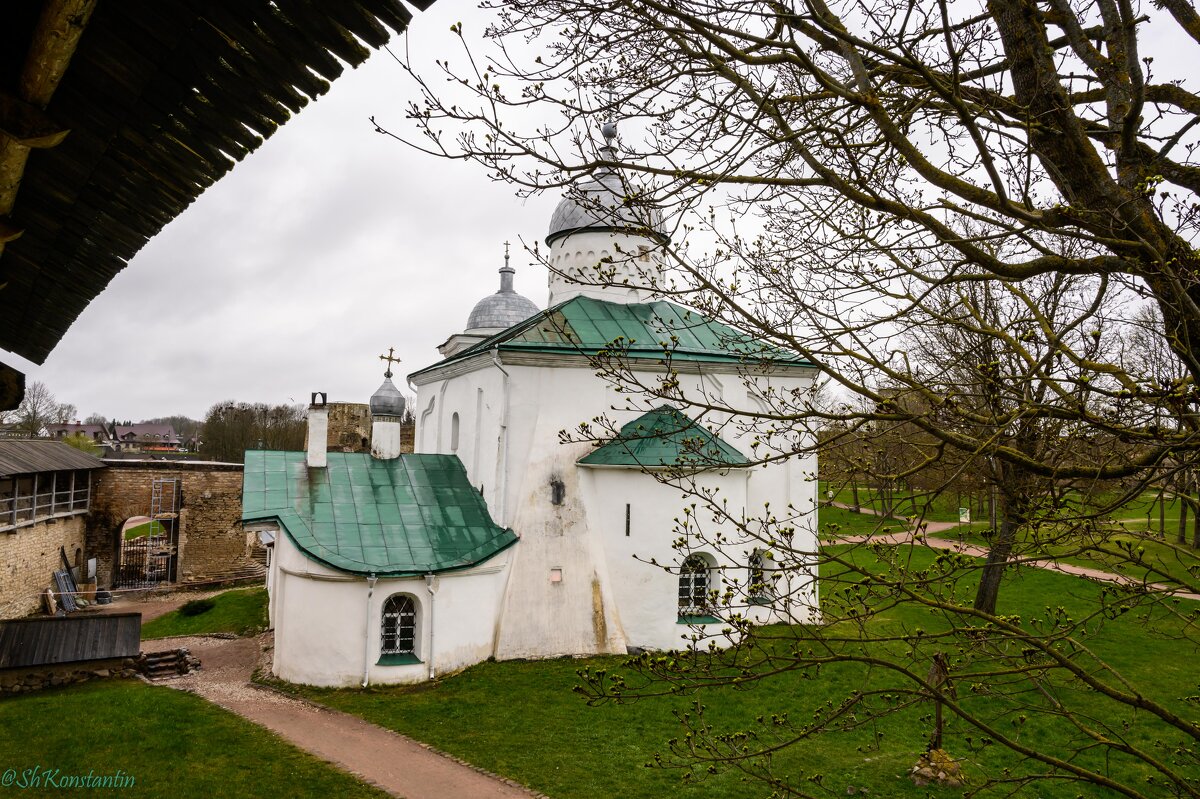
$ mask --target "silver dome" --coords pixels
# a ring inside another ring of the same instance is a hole
[[[515,292],[513,288],[513,276],[516,271],[507,265],[500,270],[501,284],[499,291],[480,300],[474,307],[469,316],[466,327],[467,331],[492,329],[501,330],[509,328],[540,312],[537,305],[527,298]]]
[[[389,373],[380,387],[371,397],[369,405],[372,416],[403,416],[406,402],[404,397],[391,381]]]
[[[573,186],[554,211],[545,241],[548,245],[575,232],[587,230],[606,230],[648,235],[663,243],[669,242],[669,236],[663,232],[663,218],[659,209],[626,203],[625,190],[618,174],[610,170],[596,179]],[[608,159],[616,155],[601,153]]]

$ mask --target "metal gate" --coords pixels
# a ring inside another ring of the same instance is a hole
[[[145,533],[128,539],[122,532],[120,564],[116,588],[152,587],[165,582],[173,582],[176,576],[178,533],[178,516],[180,500],[180,482],[178,478],[155,478],[152,483],[149,522],[135,529],[140,530],[145,527]]]

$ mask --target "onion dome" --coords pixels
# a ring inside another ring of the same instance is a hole
[[[406,401],[404,397],[392,382],[390,369],[383,383],[370,399],[369,405],[372,416],[403,416],[406,405]]]
[[[537,305],[527,298],[515,292],[513,285],[513,276],[516,272],[508,263],[507,243],[506,245],[505,266],[500,269],[501,281],[500,289],[495,293],[484,298],[475,305],[469,316],[466,328],[467,333],[482,330],[505,330],[540,312]]]
[[[597,179],[584,182],[572,187],[554,210],[545,241],[548,245],[575,232],[590,231],[611,231],[651,237],[664,244],[669,242],[669,237],[663,230],[663,219],[660,210],[631,202],[619,174],[615,170],[607,169],[597,174]],[[615,137],[615,129],[606,125],[604,134],[608,144],[599,151],[600,158],[615,161],[617,152],[612,145],[610,133]]]

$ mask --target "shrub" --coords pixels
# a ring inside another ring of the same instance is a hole
[[[179,608],[180,615],[189,617],[198,616],[211,610],[216,604],[214,599],[210,598],[198,599],[189,601]]]

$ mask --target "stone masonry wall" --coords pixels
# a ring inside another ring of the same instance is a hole
[[[329,402],[326,406],[328,414],[327,452],[369,452],[372,421],[369,405],[365,403]],[[401,426],[401,452],[413,453],[414,423],[408,423]],[[308,445],[306,432],[304,450]]]
[[[177,579],[181,582],[202,580],[249,564],[247,539],[241,528],[242,464],[110,460],[93,482],[92,511],[88,517],[88,555],[98,559],[97,577],[100,587],[111,587],[119,557],[119,529],[129,517],[150,514],[153,480],[175,478],[181,480]]]
[[[365,452],[369,450],[369,444],[371,425],[369,406],[364,403],[331,402],[326,405],[328,412],[327,452]],[[307,450],[307,432],[304,449]]]
[[[85,517],[82,514],[39,521],[33,524],[0,533],[0,618],[15,618],[37,611],[41,603],[40,594],[52,585],[52,573],[62,569],[60,547],[65,548],[69,563],[74,566],[76,548],[85,550]]]

